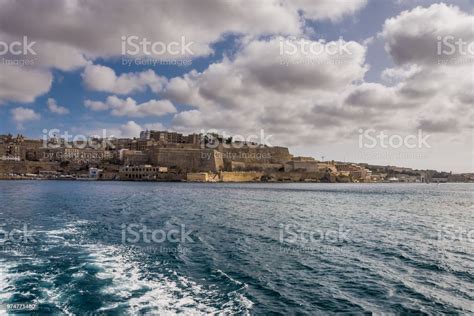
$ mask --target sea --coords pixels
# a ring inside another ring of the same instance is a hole
[[[427,314],[473,315],[474,311],[474,184],[401,184],[233,183],[100,182],[94,181],[0,181],[0,314],[71,315],[244,315]]]

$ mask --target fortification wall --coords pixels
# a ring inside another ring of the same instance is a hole
[[[194,172],[203,171],[212,171],[214,172],[223,169],[224,164],[221,156],[216,154],[216,151],[211,149],[201,149],[169,148],[157,148],[151,152],[151,160],[152,164],[159,166],[172,167],[176,167],[184,171],[190,171]]]
[[[59,163],[55,162],[41,162],[19,161],[21,162],[15,161],[0,161],[0,174],[7,174],[12,173],[17,174],[36,173],[39,171],[56,171],[60,169]]]
[[[249,164],[283,164],[288,161],[291,160],[292,156],[289,152],[288,148],[282,147],[262,147],[252,148],[248,147],[236,148],[226,148],[221,145],[218,149],[221,154],[225,164],[229,164],[231,160],[232,161],[243,162]]]
[[[187,178],[186,176],[187,181],[192,182],[207,182],[209,181],[209,177],[207,172],[203,172],[199,173],[187,173]]]
[[[325,175],[324,173],[320,172],[300,172],[294,171],[292,172],[276,172],[266,173],[265,177],[267,181],[286,181],[290,182],[311,181],[322,181]]]
[[[220,175],[220,181],[225,182],[256,182],[260,181],[261,177],[263,176],[263,172],[221,172]]]

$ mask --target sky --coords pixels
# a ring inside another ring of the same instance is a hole
[[[458,172],[474,172],[473,152],[474,56],[474,1],[458,0],[441,2],[422,0],[176,0],[172,1],[90,0],[0,0],[0,134],[19,133],[37,139],[53,130],[72,135],[104,135],[118,137],[138,137],[141,129],[169,130],[187,133],[213,131],[246,139],[258,136],[270,145],[289,147],[291,153],[326,160],[346,161]]]

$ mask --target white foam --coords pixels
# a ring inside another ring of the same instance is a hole
[[[143,310],[151,310],[163,313],[183,313],[192,315],[214,313],[220,312],[213,307],[205,304],[196,300],[194,295],[205,293],[203,288],[183,277],[179,278],[180,282],[186,285],[188,290],[185,292],[175,281],[171,280],[163,275],[154,275],[152,279],[145,277],[138,266],[130,261],[116,248],[111,246],[104,247],[88,246],[88,250],[94,258],[93,262],[100,267],[102,271],[97,274],[99,278],[112,280],[112,284],[103,290],[108,294],[116,295],[127,301],[132,314],[140,313]],[[133,293],[138,290],[146,292],[138,297],[132,297]],[[117,304],[101,308],[101,311],[108,310],[116,306]]]
[[[148,313],[173,314],[183,313],[187,315],[218,314],[229,314],[237,312],[248,312],[254,304],[237,291],[229,293],[222,303],[222,295],[215,290],[206,289],[195,282],[183,276],[179,276],[175,271],[169,269],[158,273],[151,273],[147,266],[140,266],[141,263],[131,260],[140,250],[99,244],[78,244],[73,240],[70,245],[74,247],[80,247],[86,255],[86,263],[80,264],[93,265],[99,272],[94,275],[99,279],[111,281],[102,291],[119,299],[121,303],[115,301],[105,305],[96,312],[106,312],[128,305],[128,313],[133,314]],[[60,309],[62,313],[72,315],[62,297],[63,287],[42,288],[45,295],[37,302],[51,304]],[[78,236],[82,233],[79,226],[69,225],[58,230],[44,231],[48,239],[48,244],[70,244],[64,237],[67,235]],[[6,262],[0,262],[0,301],[8,299],[13,293],[8,293],[6,289],[19,275],[10,272]],[[52,285],[55,274],[42,276],[42,282],[48,283]],[[47,261],[31,258],[30,264],[47,265]],[[71,275],[75,278],[80,278],[84,276],[84,271],[79,271]],[[223,305],[222,310],[215,307],[216,303]],[[236,284],[241,283],[225,275]]]
[[[8,264],[4,261],[0,261],[0,302],[6,301],[10,298],[12,293],[8,293],[8,288],[10,284],[11,277],[8,271],[11,266],[7,265]]]

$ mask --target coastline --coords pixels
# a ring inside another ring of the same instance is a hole
[[[65,179],[30,178],[13,178],[0,178],[0,181],[49,181],[72,182],[103,182],[107,183],[114,182],[139,183],[189,183],[212,184],[234,183],[271,184],[293,183],[304,184],[374,184],[432,184],[430,185],[447,184],[474,183],[473,181],[459,182],[444,182],[440,183],[436,182],[391,182],[387,181],[375,182],[332,182],[310,181],[199,181],[177,180],[127,180],[105,179],[74,179],[69,178]]]

